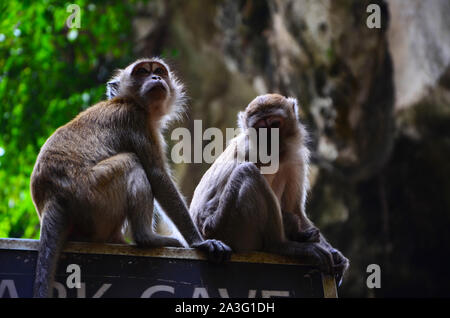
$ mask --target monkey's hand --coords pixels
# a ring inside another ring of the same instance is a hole
[[[334,273],[338,287],[340,287],[342,283],[343,279],[343,277],[350,264],[348,259],[339,251],[337,249],[331,248],[330,251],[332,255],[334,266],[333,264]]]
[[[230,260],[231,255],[232,251],[230,247],[229,247],[221,241],[212,239],[208,239],[198,243],[194,243],[191,247],[196,248],[203,252],[207,254],[208,260],[215,263],[219,263]]]

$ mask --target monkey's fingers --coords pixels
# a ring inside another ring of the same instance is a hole
[[[320,241],[320,233],[319,229],[313,227],[306,230],[298,232],[295,237],[295,241],[300,242],[307,242],[316,243]]]
[[[222,242],[217,240],[206,240],[199,243],[193,244],[192,247],[197,248],[201,251],[207,254],[208,260],[215,263],[221,263],[230,259],[232,251],[231,248]]]
[[[219,259],[220,257],[220,262],[230,261],[232,251],[230,247],[227,246],[227,245],[220,241],[215,241],[216,253]]]
[[[334,276],[337,284],[337,287],[340,287],[342,283],[343,279],[343,275],[345,270],[343,266],[341,265],[334,265],[333,268],[334,272]]]
[[[333,259],[334,265],[338,267],[339,268],[343,268],[344,272],[349,266],[349,260],[339,251],[333,248],[330,251],[333,257]]]
[[[349,266],[349,261],[346,257],[342,255],[342,253],[337,250],[331,247],[330,252],[332,253],[333,257],[334,267],[333,265],[334,270],[334,274],[337,282],[338,287],[340,287],[342,283],[344,275]]]
[[[215,258],[216,258],[220,259],[220,262],[230,261],[232,251],[230,247],[229,247],[221,241],[217,240],[214,240],[215,252]]]
[[[342,263],[334,266],[334,270],[335,274],[334,275],[336,279],[337,285],[339,287],[341,286],[343,279],[345,273],[348,267],[348,263]]]

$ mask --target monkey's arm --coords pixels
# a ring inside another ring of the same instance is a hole
[[[159,153],[158,149],[154,149],[155,143],[149,141],[148,136],[140,131],[129,131],[124,135],[128,138],[122,142],[131,146],[132,150],[137,156],[144,170],[151,187],[154,197],[165,212],[177,227],[189,246],[204,241],[191,218],[185,202],[166,170],[164,162]]]
[[[160,205],[178,228],[190,247],[194,244],[199,243],[203,240],[198,230],[194,224],[190,216],[185,202],[181,195],[168,174],[162,169],[154,168],[147,174],[152,188],[153,194]]]
[[[198,248],[207,254],[210,261],[219,262],[230,259],[231,254],[231,249],[226,245],[220,241],[216,240],[204,240],[200,234],[192,219],[191,218],[184,200],[168,174],[164,170],[156,168],[151,171],[148,176],[155,197],[158,202],[177,227],[190,247]]]
[[[226,245],[220,241],[216,240],[204,240],[191,218],[186,204],[176,186],[167,172],[162,161],[151,162],[148,158],[152,158],[150,148],[146,143],[142,142],[135,149],[136,153],[141,162],[151,186],[153,194],[156,200],[176,226],[190,247],[197,248],[208,254],[209,261],[219,262],[230,259],[231,254],[231,249]]]

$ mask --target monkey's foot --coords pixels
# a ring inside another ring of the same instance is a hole
[[[330,251],[332,255],[333,259],[333,264],[334,262],[333,269],[334,273],[338,287],[340,287],[342,283],[344,275],[349,266],[349,260],[339,251],[331,247]]]
[[[301,242],[307,242],[316,243],[320,241],[320,233],[319,229],[313,227],[306,230],[295,233],[294,237],[294,241]]]
[[[221,241],[212,239],[208,239],[203,241],[199,243],[195,243],[190,247],[196,248],[203,252],[207,254],[208,260],[215,263],[220,263],[226,261],[230,259],[232,251],[230,247],[229,247]]]
[[[304,243],[306,247],[305,251],[307,256],[314,264],[318,266],[321,271],[328,274],[334,274],[334,265],[332,253],[325,247],[318,243]]]

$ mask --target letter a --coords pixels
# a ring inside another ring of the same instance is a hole
[[[381,270],[379,265],[375,264],[369,264],[366,270],[367,273],[371,273],[367,278],[366,283],[367,287],[371,289],[376,288],[381,288]]]
[[[371,13],[368,17],[366,21],[366,23],[367,27],[371,29],[376,28],[378,29],[381,28],[381,10],[379,5],[375,4],[369,4],[367,8],[366,13]]]

